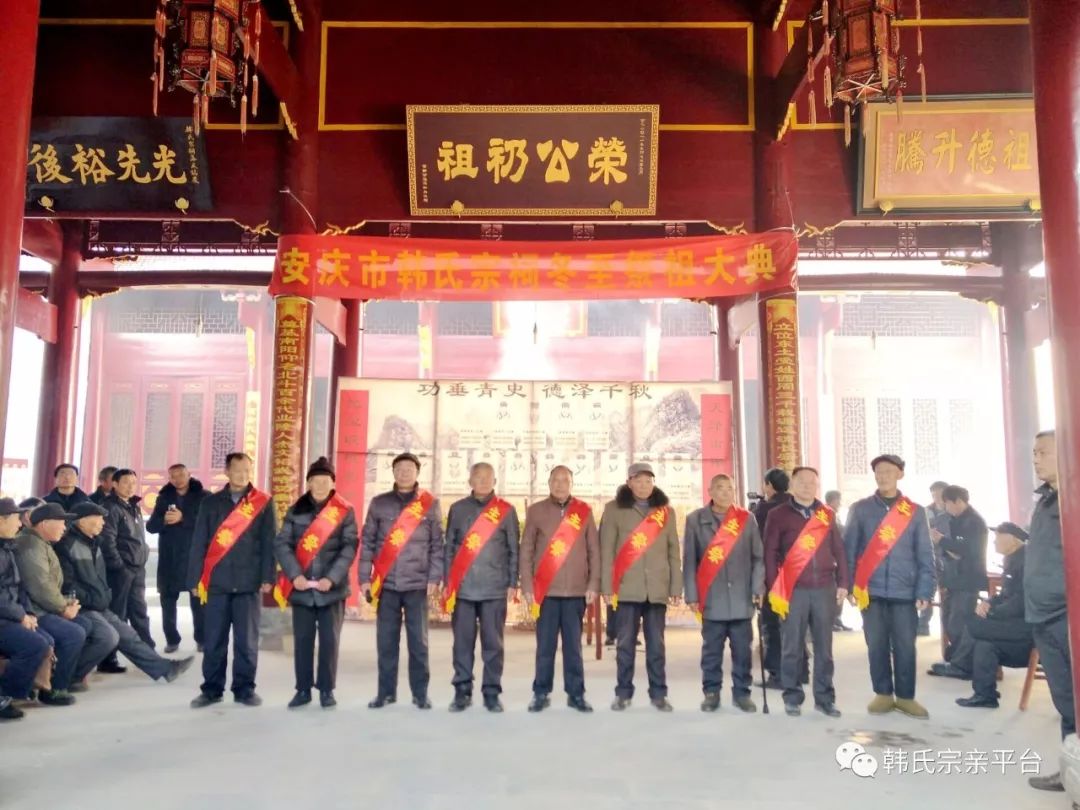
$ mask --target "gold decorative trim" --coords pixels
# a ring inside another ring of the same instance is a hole
[[[322,231],[320,235],[325,236],[342,236],[358,230],[362,228],[367,224],[367,220],[363,220],[354,224],[344,228],[327,222],[327,228]]]
[[[304,29],[303,21],[301,13],[295,0],[289,0],[290,12],[297,27],[300,32],[303,33]]]
[[[825,226],[820,228],[804,221],[804,228],[794,230],[797,238],[809,237],[813,238],[830,233],[838,228],[841,223],[837,223],[829,226]]]
[[[260,236],[269,236],[278,237],[282,236],[279,232],[275,231],[269,227],[269,219],[257,225],[253,226],[248,225],[235,219],[231,219],[232,222],[240,227],[246,232]]]
[[[288,112],[287,106],[284,101],[280,101],[279,104],[280,111],[284,126],[293,140],[299,140],[298,131],[296,125],[292,120]]]
[[[771,28],[774,32],[778,30],[780,24],[786,12],[788,0],[780,0],[780,4],[774,17]]]
[[[748,232],[743,221],[730,228],[728,228],[706,220],[705,224],[714,230],[724,235],[731,236],[746,235]]]

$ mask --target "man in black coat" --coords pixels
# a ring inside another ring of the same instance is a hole
[[[98,475],[98,486],[96,490],[89,495],[89,500],[98,505],[103,505],[105,500],[113,489],[113,482],[112,478],[117,468],[110,465],[102,468]]]
[[[761,641],[764,652],[764,668],[767,674],[765,684],[767,688],[781,689],[780,673],[781,647],[780,619],[771,606],[768,599],[764,599],[760,611],[762,637]],[[753,510],[760,534],[763,536],[767,517],[772,510],[790,500],[788,492],[790,481],[788,474],[780,468],[771,468],[764,475],[764,497]],[[800,680],[805,683],[808,678],[808,673],[800,673]]]
[[[377,709],[396,701],[401,630],[404,617],[409,662],[408,669],[413,702],[419,709],[429,709],[431,705],[428,695],[430,676],[428,653],[428,598],[433,596],[443,575],[444,553],[441,508],[438,500],[433,498],[409,537],[402,535],[400,550],[379,588],[376,618],[378,673],[378,691],[368,708]],[[362,593],[371,602],[374,563],[386,546],[395,523],[406,508],[423,509],[418,481],[420,460],[412,453],[402,453],[393,460],[394,490],[374,496],[370,502],[361,537],[362,546],[358,575]],[[431,496],[424,494],[424,503]]]
[[[275,557],[282,571],[274,597],[291,605],[295,643],[294,660],[297,692],[287,707],[296,708],[310,703],[312,686],[319,690],[321,706],[326,709],[337,705],[333,692],[335,688],[341,628],[344,616],[345,601],[349,594],[348,574],[357,550],[358,540],[356,516],[352,504],[338,496],[334,488],[336,477],[333,467],[325,457],[320,457],[307,471],[308,491],[288,510],[274,544]],[[316,635],[318,639],[318,677],[314,676]]]
[[[1024,620],[1024,590],[1023,585],[1025,550],[1028,533],[1015,524],[1006,522],[995,528],[995,548],[1004,558],[1000,592],[988,601],[980,601],[957,642],[950,662],[933,664],[928,674],[971,680],[974,692],[971,697],[956,699],[959,706],[977,708],[997,708],[1000,695],[996,683],[998,666],[1026,667],[1033,644],[1031,628]]]
[[[950,517],[949,535],[941,537],[937,545],[941,558],[942,571],[941,584],[942,592],[942,623],[948,643],[944,655],[946,662],[951,661],[953,653],[978,600],[978,593],[987,589],[986,556],[988,532],[985,521],[970,505],[970,494],[962,487],[950,484],[943,492],[945,507]]]
[[[42,498],[45,502],[59,504],[69,514],[74,506],[89,499],[86,493],[78,487],[79,468],[68,462],[57,466],[54,471],[54,489]]]
[[[157,587],[161,598],[163,627],[166,638],[165,653],[172,653],[178,649],[181,639],[177,624],[177,603],[181,593],[187,592],[187,578],[192,536],[199,507],[206,493],[201,483],[191,476],[184,464],[174,464],[169,469],[170,482],[159,491],[152,515],[147,523],[147,530],[158,535]],[[192,597],[190,603],[194,627],[194,637],[199,652],[203,649],[204,636],[202,604]]]
[[[191,701],[192,708],[201,708],[221,701],[226,684],[228,647],[231,629],[234,654],[232,687],[235,701],[248,706],[261,706],[261,698],[255,693],[261,602],[260,592],[269,593],[276,577],[273,544],[279,527],[270,496],[252,487],[252,459],[244,453],[235,451],[227,456],[225,472],[230,483],[221,490],[204,498],[200,507],[193,536],[188,583],[194,594],[204,601],[205,615],[204,681],[199,695]],[[246,525],[239,533],[222,524],[242,517]]]
[[[137,475],[132,469],[119,469],[114,474],[114,490],[106,499],[103,505],[107,515],[101,541],[107,561],[115,554],[122,562],[124,568],[114,573],[114,579],[112,611],[123,620],[128,621],[145,644],[154,650],[155,644],[151,633],[146,596],[146,566],[149,556],[149,547],[146,541],[144,521],[139,496],[135,495],[137,484]]]

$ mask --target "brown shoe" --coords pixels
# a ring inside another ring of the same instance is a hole
[[[877,694],[869,704],[867,710],[870,714],[881,715],[890,713],[897,707],[895,699],[892,695],[885,695]]]
[[[895,708],[899,711],[911,717],[919,719],[929,719],[929,712],[919,703],[913,699],[896,699],[895,704]]]

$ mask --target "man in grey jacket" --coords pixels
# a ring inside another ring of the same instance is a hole
[[[732,695],[734,704],[744,712],[756,712],[756,706],[751,699],[752,635],[751,619],[763,596],[765,575],[762,540],[754,516],[734,504],[735,491],[732,478],[720,473],[712,478],[709,491],[711,503],[687,515],[684,536],[683,576],[686,603],[701,617],[703,646],[701,661],[704,697],[702,711],[713,712],[719,709],[723,675],[722,668],[725,640],[730,644],[732,664]],[[709,581],[704,594],[699,589],[699,578],[702,585]]]
[[[453,649],[455,697],[450,711],[461,712],[471,704],[476,638],[479,630],[483,662],[482,690],[485,708],[492,712],[504,711],[500,699],[504,654],[503,636],[507,610],[507,593],[512,590],[515,600],[521,596],[517,588],[520,526],[516,510],[495,495],[495,474],[491,464],[480,462],[472,466],[469,481],[472,494],[450,506],[446,531],[445,582],[453,632]],[[505,511],[485,540],[480,536],[481,522],[494,517]]]
[[[1055,431],[1045,431],[1036,436],[1033,455],[1035,474],[1043,483],[1037,491],[1039,498],[1032,516],[1024,570],[1025,619],[1032,627],[1033,635],[1054,705],[1061,718],[1062,739],[1076,731],[1072,672],[1066,604],[1066,592],[1058,488],[1059,475]],[[1049,775],[1028,778],[1032,788],[1059,792],[1065,789],[1059,772]]]

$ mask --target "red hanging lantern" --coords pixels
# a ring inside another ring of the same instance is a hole
[[[240,104],[241,131],[245,131],[248,112],[248,84],[257,71],[261,25],[259,0],[159,0],[155,22],[154,71],[152,77],[154,88],[154,114],[157,114],[157,94],[164,88],[167,75],[169,92],[178,87],[193,93],[193,117],[196,134],[207,122],[210,100],[220,98],[228,99],[233,108]],[[248,60],[253,61],[253,68],[249,70]]]

